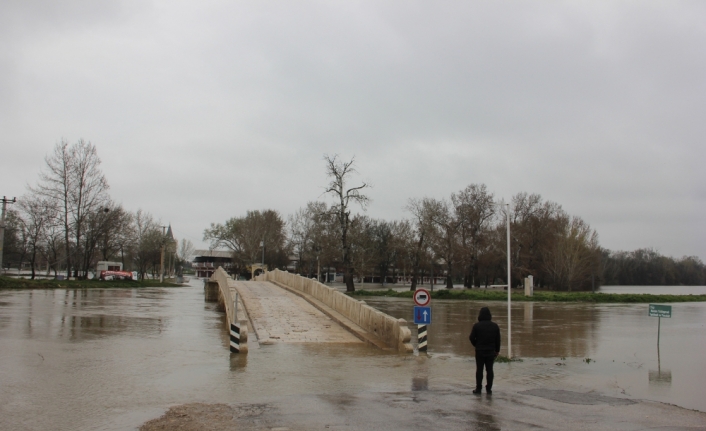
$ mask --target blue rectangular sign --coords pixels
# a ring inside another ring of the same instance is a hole
[[[424,324],[426,325],[431,324],[431,307],[426,307],[414,306],[414,324]]]

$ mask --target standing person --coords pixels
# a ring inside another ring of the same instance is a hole
[[[491,320],[492,316],[488,307],[481,307],[478,317],[478,322],[474,324],[469,337],[470,342],[475,348],[475,356],[477,368],[476,373],[476,389],[472,392],[475,394],[480,394],[482,390],[483,368],[485,367],[487,375],[486,393],[492,394],[492,388],[494,376],[493,367],[494,360],[499,354],[501,343],[501,339],[499,326]]]

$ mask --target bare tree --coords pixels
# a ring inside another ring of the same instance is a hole
[[[513,254],[512,258],[513,266],[513,278],[521,279],[531,274],[538,285],[544,285],[552,276],[547,273],[548,255],[558,234],[563,228],[566,217],[568,217],[559,204],[549,201],[543,201],[541,196],[537,194],[519,193],[512,198],[511,226]]]
[[[309,202],[305,208],[301,208],[294,214],[289,216],[288,220],[289,238],[290,248],[297,258],[297,271],[301,274],[305,274],[308,278],[312,274],[318,250],[314,241],[317,227],[316,219],[317,203],[313,202]]]
[[[53,271],[56,278],[61,265],[65,260],[65,253],[66,249],[64,245],[64,233],[63,226],[58,209],[54,208],[52,212],[52,216],[48,221],[44,230],[44,243],[45,247],[42,250],[48,263],[49,269]]]
[[[125,264],[123,253],[126,243],[130,241],[132,234],[132,224],[134,215],[124,209],[121,205],[115,203],[111,203],[104,208],[109,211],[99,211],[96,215],[98,219],[98,228],[95,234],[97,238],[97,247],[101,260],[109,260],[117,258],[119,255],[123,261],[123,268]]]
[[[359,281],[364,283],[365,277],[370,274],[372,284],[374,276],[374,271],[377,261],[377,246],[374,232],[377,221],[365,215],[355,215],[351,221],[348,233],[348,240],[350,251],[350,258],[354,268],[354,274],[358,276]]]
[[[186,239],[182,239],[177,252],[178,258],[184,261],[187,261],[191,259],[195,251],[195,247],[191,241]]]
[[[4,246],[2,250],[3,254],[3,258],[2,263],[5,268],[10,268],[13,263],[21,270],[25,259],[28,253],[28,244],[27,231],[22,221],[19,211],[14,209],[8,208],[6,212],[5,227]]]
[[[176,272],[178,276],[183,275],[183,269],[187,262],[189,262],[193,256],[195,249],[194,245],[191,241],[186,239],[182,239],[179,243],[178,249],[176,255]]]
[[[398,220],[391,223],[392,237],[392,249],[394,250],[393,265],[393,278],[396,283],[396,277],[401,269],[405,281],[411,269],[411,259],[415,244],[414,228],[409,220]]]
[[[122,237],[131,220],[131,215],[123,210],[121,206],[110,202],[107,202],[105,207],[98,208],[95,212],[87,215],[85,219],[85,224],[82,244],[80,248],[82,252],[81,271],[86,274],[95,263],[98,259],[109,260],[115,257],[120,248]]]
[[[312,242],[317,261],[317,273],[320,277],[320,269],[325,269],[327,274],[325,280],[329,281],[328,273],[333,265],[334,269],[341,262],[341,253],[339,252],[340,242],[338,224],[336,215],[332,212],[324,202],[315,202],[312,207],[311,212],[314,222],[314,226]]]
[[[391,267],[393,267],[396,257],[397,250],[395,246],[394,234],[395,222],[390,222],[383,220],[376,220],[372,227],[372,235],[374,243],[376,261],[380,276],[381,282],[384,285]]]
[[[473,184],[458,192],[451,195],[451,200],[455,210],[456,216],[460,223],[460,235],[461,257],[465,265],[464,286],[469,287],[476,285],[477,279],[479,255],[487,248],[483,247],[487,241],[496,206],[493,194],[488,192],[484,184],[479,185]]]
[[[420,269],[426,257],[426,252],[430,242],[430,237],[433,231],[432,216],[433,205],[434,200],[427,198],[421,199],[410,199],[406,208],[413,215],[414,237],[412,240],[414,244],[413,248],[409,251],[412,273],[410,290],[415,291],[420,273]]]
[[[47,227],[54,215],[54,209],[50,202],[36,195],[29,195],[20,200],[19,205],[21,213],[20,219],[26,236],[26,242],[31,271],[31,279],[34,279],[36,274],[36,267],[38,255],[43,255],[44,243]]]
[[[160,250],[164,240],[160,225],[149,213],[148,214],[139,209],[135,215],[134,222],[135,235],[133,246],[133,255],[134,261],[140,275],[140,279],[144,280],[145,275],[149,267],[157,264],[160,260]]]
[[[331,211],[336,215],[340,231],[341,250],[342,262],[344,269],[344,280],[347,292],[354,292],[355,290],[353,279],[354,270],[351,259],[350,246],[348,239],[348,233],[351,220],[350,205],[357,202],[364,210],[370,201],[368,197],[360,192],[370,185],[364,182],[360,185],[349,188],[347,183],[351,174],[356,173],[354,165],[354,158],[346,162],[339,160],[337,155],[331,156],[325,154],[326,169],[327,175],[331,180],[326,189],[325,193],[331,194],[336,201],[331,207]]]
[[[82,249],[82,241],[88,221],[100,208],[104,207],[108,200],[107,191],[109,186],[100,168],[100,160],[97,155],[96,148],[89,142],[81,140],[70,146],[67,141],[63,140],[56,144],[53,153],[45,158],[46,168],[40,175],[40,181],[36,188],[29,188],[38,194],[50,200],[59,210],[63,224],[64,232],[64,245],[66,249],[67,277],[71,275],[71,268],[75,267],[75,275],[78,276],[78,268],[72,265],[72,244],[75,249],[78,263],[87,260],[85,255],[88,251]]]
[[[446,266],[446,289],[453,289],[453,284],[454,266],[459,255],[458,234],[461,224],[448,201],[442,200],[429,199],[427,202],[427,209],[432,225],[430,240],[430,245],[436,255],[443,259]]]
[[[546,263],[555,287],[572,291],[576,286],[580,288],[590,284],[591,275],[596,273],[600,262],[600,256],[597,233],[581,218],[565,216],[561,221],[561,227],[553,241]]]

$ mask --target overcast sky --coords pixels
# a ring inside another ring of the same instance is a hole
[[[706,261],[706,144],[706,2],[700,1],[481,1],[319,1],[54,1],[2,0],[0,8],[0,195],[21,196],[36,179],[46,156],[62,138],[72,143],[82,138],[96,145],[113,198],[129,210],[144,209],[172,226],[176,236],[202,246],[203,228],[253,209],[275,208],[285,216],[321,196],[326,183],[324,153],[356,158],[360,180],[371,181],[369,216],[390,219],[407,217],[404,207],[410,197],[446,197],[472,183],[485,183],[499,200],[521,192],[537,193],[586,220],[598,233],[602,246],[618,251],[650,246],[669,256],[697,255]]]

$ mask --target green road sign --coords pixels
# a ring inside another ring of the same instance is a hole
[[[668,305],[649,304],[649,317],[671,318],[672,311],[672,307]]]

